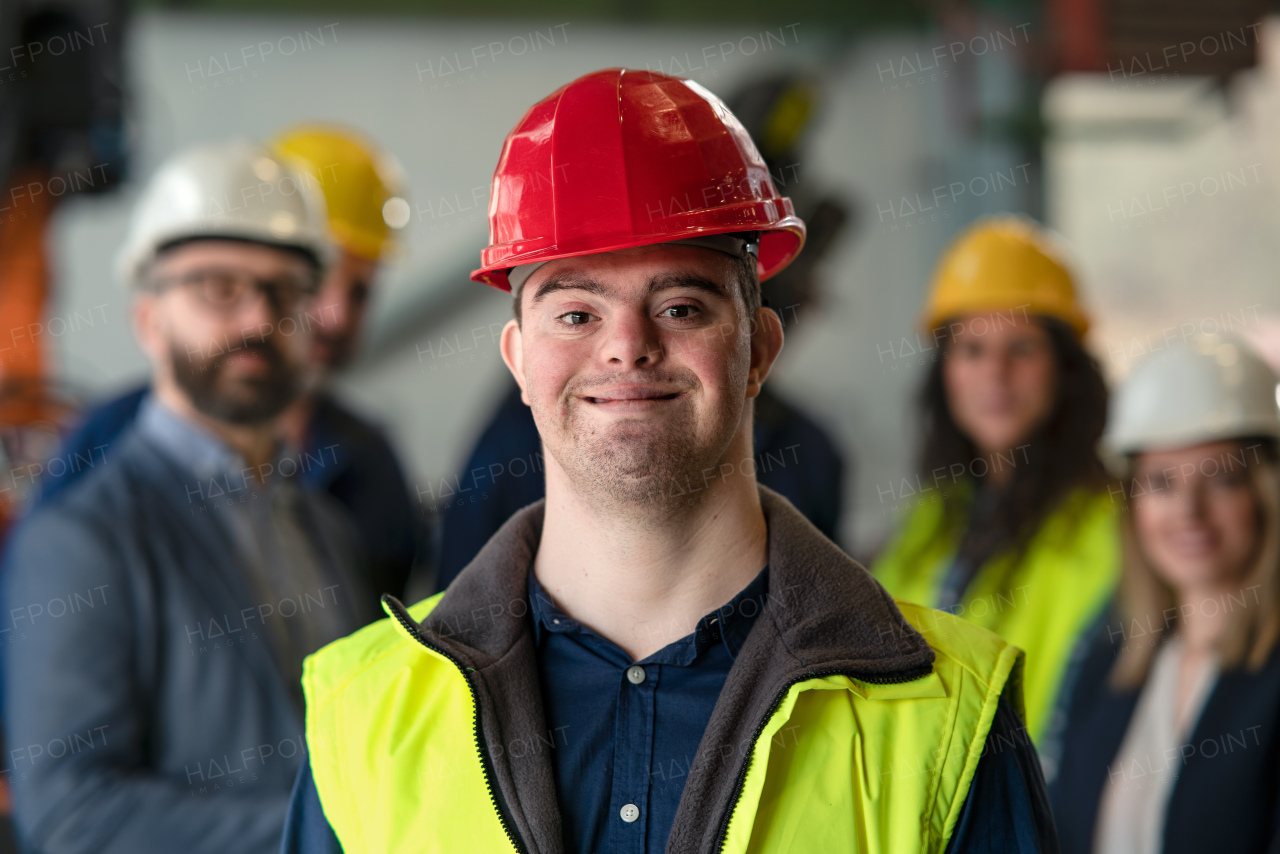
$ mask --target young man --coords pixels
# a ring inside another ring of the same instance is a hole
[[[309,343],[307,316],[331,254],[322,201],[290,166],[250,143],[227,143],[184,151],[165,164],[142,193],[121,258],[121,275],[134,287],[133,318],[137,340],[153,365],[152,392],[107,462],[37,510],[16,532],[6,568],[5,721],[17,826],[23,849],[43,854],[129,852],[269,852],[277,850],[289,794],[302,754],[302,699],[298,686],[304,656],[367,622],[369,595],[354,565],[354,532],[331,500],[298,487],[299,473],[329,460],[282,448],[275,421],[301,390]]]
[[[513,513],[545,497],[541,439],[529,407],[523,402],[519,386],[514,381],[477,437],[457,480],[464,486],[435,498],[440,511],[435,568],[436,590],[444,590]],[[753,403],[753,433],[757,481],[784,496],[830,539],[839,542],[846,484],[853,480],[854,460],[849,451],[806,408],[765,386]],[[756,143],[771,175],[799,191],[804,153],[817,117],[823,112],[819,92],[804,75],[789,72],[754,80],[727,100]],[[771,278],[767,302],[779,313],[790,337],[792,324],[809,315],[819,302],[824,280],[819,263],[845,226],[850,214],[842,200],[806,176],[803,185],[812,191],[793,203],[805,206],[806,243],[803,255]]]
[[[537,422],[546,456],[546,500],[517,512],[443,594],[407,610],[388,597],[390,620],[377,623],[307,659],[308,761],[295,788],[285,852],[374,852],[1043,851],[1054,845],[1038,767],[1018,718],[1020,653],[991,634],[949,617],[896,602],[777,493],[757,486],[752,468],[752,405],[783,343],[779,318],[761,307],[759,281],[785,267],[801,249],[805,228],[774,189],[749,137],[720,101],[696,84],[654,73],[610,69],[580,78],[533,107],[507,139],[492,186],[490,246],[473,278],[515,292],[516,318],[504,328],[500,350]]]

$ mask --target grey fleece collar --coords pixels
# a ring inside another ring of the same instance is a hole
[[[783,497],[762,485],[759,489],[769,534],[770,607],[782,639],[796,660],[812,666],[839,663],[868,676],[885,676],[932,663],[933,653],[925,640],[908,624],[884,589],[857,563],[826,538]],[[502,658],[531,626],[527,622],[527,572],[538,546],[544,515],[544,502],[539,501],[515,513],[456,579],[420,629],[482,662]]]
[[[748,636],[727,679],[691,767],[667,845],[668,854],[714,851],[735,796],[755,735],[789,685],[821,673],[841,673],[872,680],[923,675],[931,666],[935,655],[922,636],[909,625],[884,589],[859,565],[828,540],[785,499],[763,486],[759,491],[769,533],[770,595],[763,613]],[[425,641],[456,659],[469,673],[495,782],[495,798],[528,849],[539,854],[561,854],[563,847],[552,767],[546,752],[530,748],[544,742],[546,732],[527,597],[527,572],[539,542],[545,507],[540,500],[515,514],[460,574],[418,630]],[[413,624],[401,605],[387,597],[402,621]]]

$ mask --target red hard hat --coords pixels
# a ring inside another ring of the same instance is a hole
[[[779,195],[749,134],[719,99],[697,83],[657,73],[614,68],[594,72],[569,83],[532,107],[507,137],[492,182],[489,215],[491,245],[481,252],[481,267],[470,278],[509,291],[508,270],[517,266],[708,235],[761,231],[757,267],[761,281],[777,273],[795,258],[804,243],[805,229],[788,198]]]

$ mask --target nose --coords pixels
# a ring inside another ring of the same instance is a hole
[[[327,330],[337,332],[345,332],[351,324],[352,313],[348,300],[340,297],[318,300],[320,319],[320,325]]]
[[[1013,357],[1004,350],[994,349],[988,357],[987,370],[992,378],[1001,383],[1007,382],[1011,375],[1013,367]]]
[[[1186,518],[1196,521],[1201,521],[1207,517],[1208,486],[1203,478],[1195,477],[1183,492],[1184,497],[1181,509],[1182,513]]]
[[[259,337],[270,337],[269,330],[273,330],[281,313],[272,300],[264,290],[255,287],[250,294],[246,295],[237,312],[237,319],[243,330],[255,329],[268,334]]]
[[[645,311],[620,311],[605,322],[605,331],[599,351],[600,358],[614,369],[625,369],[633,367],[650,367],[661,361],[663,352],[658,328]]]
[[[352,314],[350,287],[343,287],[343,283],[337,280],[337,275],[330,275],[324,282],[313,303],[314,309],[318,316],[319,325],[329,331],[345,331],[351,322]]]

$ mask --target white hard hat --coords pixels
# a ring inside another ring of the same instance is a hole
[[[313,180],[276,157],[267,149],[245,139],[197,146],[175,155],[160,168],[143,192],[135,208],[128,237],[117,258],[117,274],[125,284],[136,284],[143,269],[165,246],[181,240],[205,237],[239,239],[301,250],[314,256],[322,269],[333,261],[334,251],[330,239],[323,196]]]
[[[1216,335],[1199,335],[1156,353],[1138,364],[1113,395],[1109,426],[1103,440],[1105,450],[1114,455],[1127,455],[1142,451],[1176,448],[1225,439],[1265,436],[1280,438],[1280,412],[1277,407],[1277,376],[1244,342]]]

